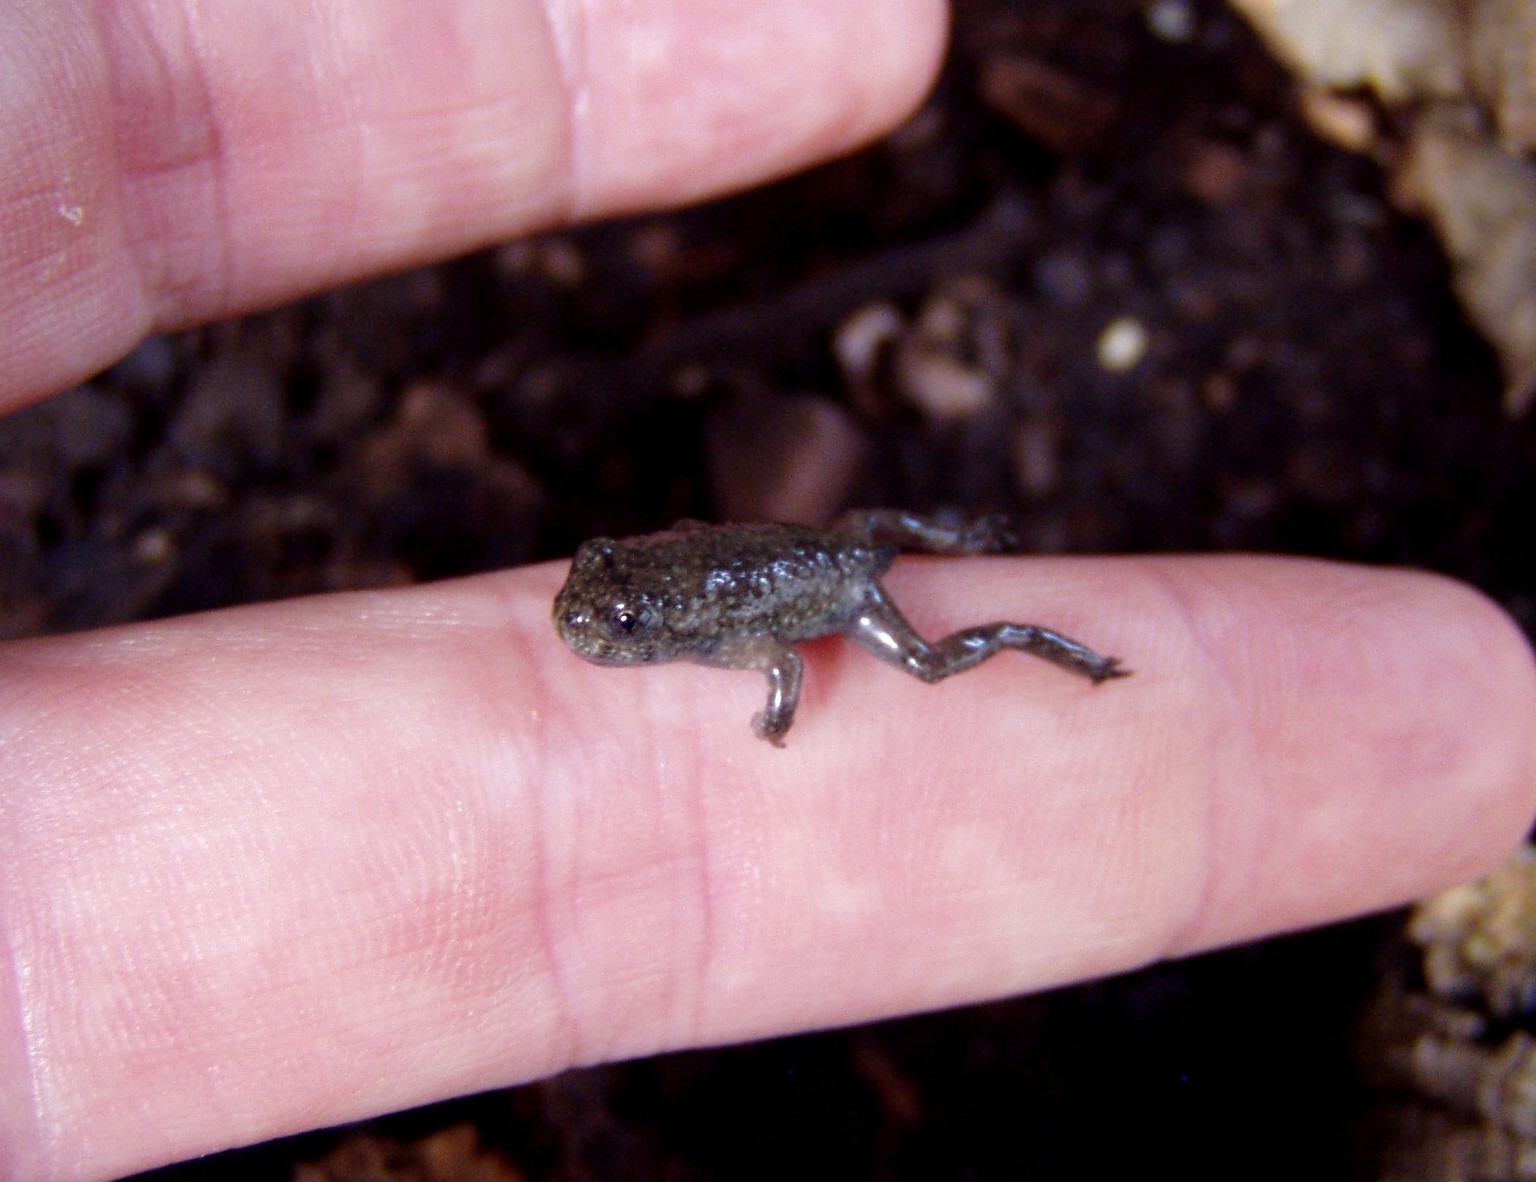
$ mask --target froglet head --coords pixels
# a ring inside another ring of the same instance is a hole
[[[612,539],[596,538],[581,545],[573,560],[571,571],[554,604],[553,619],[559,635],[575,653],[590,661],[607,665],[641,664],[670,659],[662,602],[633,585],[618,558],[619,546]]]

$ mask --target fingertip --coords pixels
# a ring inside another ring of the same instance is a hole
[[[752,5],[721,5],[715,0],[696,0],[615,14],[586,13],[585,37],[556,36],[571,48],[567,70],[572,74],[574,203],[579,216],[599,216],[655,204],[690,201],[776,176],[851,149],[890,129],[911,111],[933,83],[947,39],[947,4],[942,0],[780,0]]]
[[[903,20],[892,25],[866,21],[852,37],[853,43],[870,48],[865,72],[879,85],[878,101],[862,108],[863,119],[852,127],[850,145],[881,134],[906,117],[928,96],[942,64],[949,39],[949,9],[947,0],[903,0]]]
[[[1195,921],[1174,946],[1184,952],[1397,906],[1480,874],[1501,860],[1529,826],[1536,797],[1532,739],[1536,729],[1536,674],[1529,647],[1514,622],[1491,600],[1466,585],[1429,573],[1288,560],[1234,559],[1205,568],[1218,576],[1200,599],[1230,600],[1226,610],[1197,605],[1206,618],[1220,618],[1213,683],[1230,701],[1227,760],[1213,768],[1209,875]]]
[[[1443,678],[1435,680],[1426,668],[1426,688],[1441,682],[1464,687],[1444,703],[1443,725],[1461,732],[1470,762],[1463,780],[1467,794],[1460,799],[1466,818],[1466,841],[1450,845],[1437,889],[1490,870],[1529,832],[1536,809],[1536,662],[1528,639],[1513,617],[1491,598],[1467,584],[1434,574],[1416,574],[1424,600],[1424,617],[1435,621],[1437,635],[1430,655],[1444,662]]]
[[[1404,874],[1396,904],[1481,874],[1499,862],[1527,832],[1536,809],[1536,666],[1528,641],[1510,615],[1490,597],[1470,585],[1433,572],[1355,568],[1371,587],[1354,610],[1361,631],[1374,630],[1371,645],[1389,650],[1368,663],[1380,705],[1386,804],[1401,805],[1410,816],[1401,831],[1421,841],[1416,855],[1403,858]]]

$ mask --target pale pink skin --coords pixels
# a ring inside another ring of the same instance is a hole
[[[687,665],[613,671],[570,655],[548,622],[560,563],[405,591],[327,597],[6,647],[0,671],[0,1177],[102,1178],[215,1149],[620,1056],[855,1021],[1032,989],[1394,904],[1487,869],[1517,841],[1536,806],[1536,676],[1526,643],[1502,612],[1471,590],[1428,575],[1239,557],[1124,560],[902,560],[886,583],[925,635],[995,616],[1046,620],[1126,659],[1136,676],[1095,689],[1033,660],[1001,658],[939,687],[924,686],[834,639],[807,646],[806,702],[789,749],[775,752],[741,725],[761,698],[760,679]],[[12,406],[64,385],[118,356],[146,330],[268,303],[358,274],[437,256],[563,219],[701,196],[826,155],[890,125],[923,90],[942,42],[942,12],[933,0],[688,0],[643,4],[459,0],[420,6],[35,2],[11,6],[0,49],[0,334],[9,350],[0,395]],[[127,46],[134,103],[112,98],[110,45]],[[660,68],[640,44],[669,45]]]

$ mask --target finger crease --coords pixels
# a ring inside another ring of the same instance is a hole
[[[230,252],[226,143],[213,103],[203,57],[194,43],[192,19],[185,6],[123,4],[101,5],[103,46],[111,66],[112,103],[125,247],[133,261],[142,296],[157,324],[166,325],[228,306]]]
[[[580,149],[581,129],[590,117],[592,94],[587,23],[587,0],[545,0],[542,9],[567,100],[564,106],[566,125],[564,131],[567,207],[562,213],[566,220],[575,219],[587,208],[588,183],[581,165],[586,156]]]

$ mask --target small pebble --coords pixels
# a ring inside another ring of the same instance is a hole
[[[1121,317],[1109,322],[1097,341],[1096,352],[1098,363],[1104,370],[1113,373],[1123,373],[1135,367],[1145,357],[1150,341],[1149,334],[1140,321],[1132,317]]]
[[[1195,17],[1193,9],[1187,0],[1156,0],[1147,10],[1145,18],[1148,29],[1161,40],[1172,43],[1183,43],[1190,40],[1195,31]]]

